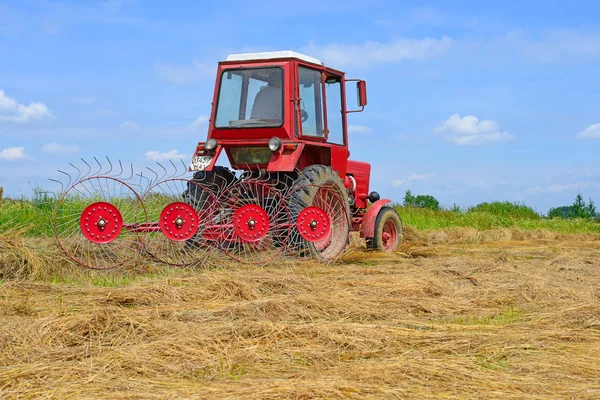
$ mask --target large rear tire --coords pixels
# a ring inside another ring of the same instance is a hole
[[[289,196],[289,206],[291,219],[294,226],[291,230],[288,245],[289,254],[305,257],[309,256],[326,261],[330,261],[340,256],[347,246],[350,232],[350,212],[347,191],[338,175],[331,167],[322,165],[314,165],[305,168],[295,181]],[[307,240],[300,232],[298,227],[303,216],[302,211],[310,207],[322,210],[327,215],[326,219],[330,226],[326,234],[321,239],[314,241]]]

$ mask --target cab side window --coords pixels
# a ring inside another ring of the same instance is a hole
[[[299,92],[301,100],[301,116],[302,134],[306,136],[324,137],[322,95],[321,72],[303,67],[299,67]]]
[[[328,138],[328,142],[344,145],[343,126],[342,93],[341,90],[341,78],[336,77],[327,79],[326,84],[327,119],[328,131],[329,129]]]

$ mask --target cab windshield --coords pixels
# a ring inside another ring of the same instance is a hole
[[[283,123],[283,70],[279,67],[270,67],[268,68],[236,69],[224,70],[221,76],[215,121],[215,128],[281,127]]]

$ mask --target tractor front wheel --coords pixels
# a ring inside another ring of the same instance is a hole
[[[384,252],[393,252],[402,241],[404,234],[402,222],[400,217],[396,211],[390,207],[385,207],[380,210],[375,222],[374,232],[375,236],[367,240],[367,247],[376,250]]]

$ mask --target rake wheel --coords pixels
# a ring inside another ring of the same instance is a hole
[[[157,221],[150,224],[143,238],[144,246],[147,253],[157,260],[172,266],[180,267],[195,266],[202,262],[210,253],[214,245],[207,236],[217,209],[216,197],[203,186],[187,179],[179,178],[172,178],[160,182],[150,188],[144,195],[144,201],[150,221]]]
[[[136,191],[126,183],[116,178],[105,176],[96,176],[83,179],[72,185],[61,197],[53,216],[53,231],[58,245],[69,259],[80,265],[91,269],[106,270],[121,266],[133,259],[140,249],[139,235],[131,228],[147,222],[147,216],[142,200]]]
[[[225,191],[220,199],[224,219],[220,222],[222,227],[219,248],[232,259],[245,263],[263,265],[271,261],[282,252],[286,245],[289,229],[291,222],[289,211],[284,201],[284,197],[271,184],[251,179],[239,181]]]
[[[286,200],[289,206],[292,220],[294,225],[290,232],[289,244],[287,251],[288,255],[300,257],[312,257],[324,261],[332,261],[341,255],[348,245],[351,223],[346,191],[339,177],[330,167],[315,165],[305,169],[302,174],[297,180],[295,186],[289,193]]]

